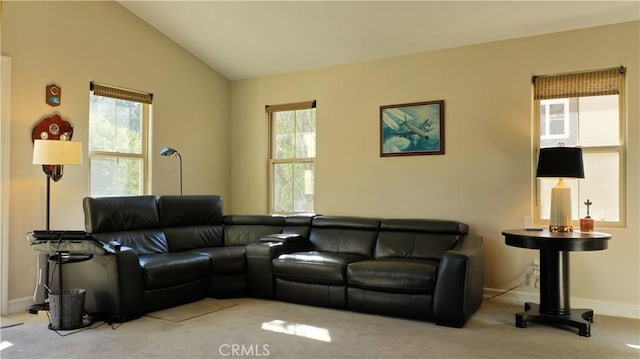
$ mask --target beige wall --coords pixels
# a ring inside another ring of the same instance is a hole
[[[323,214],[398,217],[421,217],[454,219],[467,222],[473,231],[484,237],[486,255],[485,288],[501,289],[515,284],[537,252],[505,246],[500,230],[522,226],[524,216],[532,212],[532,132],[531,75],[627,66],[628,104],[628,227],[623,229],[596,228],[614,234],[607,251],[571,254],[571,289],[574,304],[588,304],[602,313],[639,317],[640,290],[639,169],[639,77],[640,51],[639,22],[478,45],[235,82],[231,86],[231,177],[232,213],[262,213],[267,209],[267,138],[264,105],[317,99],[317,140],[316,211]],[[379,106],[440,99],[445,100],[446,155],[440,156],[379,157]],[[524,292],[536,293],[536,289],[523,288]]]
[[[178,193],[178,161],[161,157],[157,154],[163,145],[177,147],[184,156],[184,193],[216,193],[225,196],[227,213],[266,213],[266,105],[314,99],[318,101],[317,211],[324,214],[372,216],[449,218],[464,221],[486,239],[486,288],[506,288],[517,281],[520,273],[538,253],[505,246],[500,230],[520,226],[524,215],[531,213],[531,75],[626,65],[628,69],[628,227],[623,229],[597,228],[614,234],[607,251],[571,254],[572,303],[586,303],[600,312],[638,317],[640,298],[640,173],[639,79],[640,27],[638,22],[427,53],[236,82],[230,82],[113,2],[3,2],[2,54],[12,59],[10,226],[10,274],[9,299],[15,302],[32,295],[35,276],[35,254],[24,240],[24,232],[44,227],[45,176],[38,166],[31,165],[30,129],[38,120],[57,111],[75,126],[74,139],[83,142],[86,155],[89,80],[153,92],[153,194]],[[440,99],[446,102],[446,155],[379,158],[379,105]],[[79,229],[84,226],[80,201],[88,192],[88,161],[81,167],[66,166],[64,178],[52,186],[52,229]],[[44,86],[54,81],[63,87],[62,105],[54,109],[43,101]]]
[[[87,154],[89,81],[95,81],[154,93],[152,136],[152,194],[177,194],[179,190],[179,167],[177,159],[158,156],[163,145],[177,148],[183,156],[185,194],[215,193],[227,197],[229,185],[228,167],[230,159],[228,150],[229,82],[223,77],[170,40],[114,2],[3,2],[2,35],[2,54],[11,58],[12,72],[10,191],[10,250],[9,299],[14,301],[32,295],[34,286],[36,255],[25,240],[25,232],[45,228],[45,176],[40,167],[31,164],[32,148],[30,136],[32,127],[42,118],[57,112],[74,126],[74,139],[83,143],[85,162],[83,166],[66,166],[62,180],[51,184],[51,229],[84,229],[81,201],[89,192],[89,164]],[[52,81],[62,86],[62,105],[54,108],[44,104],[44,87]]]

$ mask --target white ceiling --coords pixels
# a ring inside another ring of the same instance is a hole
[[[123,6],[231,80],[242,79],[355,62],[507,39],[636,20],[640,20],[640,1],[629,1],[374,1],[117,1]]]

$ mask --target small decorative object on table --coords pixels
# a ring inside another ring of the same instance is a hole
[[[583,203],[586,205],[587,209],[587,214],[585,218],[581,218],[580,221],[580,231],[583,232],[593,232],[594,228],[594,221],[590,216],[590,207],[593,203],[588,198],[587,201]]]

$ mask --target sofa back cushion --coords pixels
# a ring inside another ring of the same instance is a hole
[[[223,225],[223,201],[221,197],[216,195],[185,195],[183,196],[159,196],[157,200],[161,227],[176,227],[198,225]]]
[[[314,215],[292,215],[285,217],[285,225],[283,229],[282,228],[282,233],[291,234],[297,234],[305,238],[309,238],[309,234],[312,222]]]
[[[281,233],[285,223],[285,217],[281,216],[261,215],[228,215],[224,217],[224,246],[230,246],[245,245],[259,242],[260,238],[270,234]]]
[[[371,257],[376,239],[380,223],[380,219],[355,217],[341,217],[317,216],[312,221],[312,227],[309,235],[309,239],[316,250],[323,251],[354,254]]]
[[[89,233],[94,233],[124,231],[155,228],[159,228],[160,222],[156,202],[156,197],[148,195],[146,196],[101,197],[87,197],[83,199],[83,207],[85,219],[85,231]]]
[[[439,260],[441,259],[445,251],[454,247],[459,237],[468,233],[468,226],[462,223],[451,221],[420,219],[387,219],[382,221],[375,248],[374,258],[405,258]]]
[[[106,243],[117,241],[121,244],[135,250],[139,255],[161,253],[165,253],[169,250],[165,234],[160,228],[160,223],[157,208],[157,197],[148,195],[141,196],[103,197],[87,197],[83,199],[83,205],[85,220],[85,231],[92,234],[94,238]]]
[[[224,245],[223,232],[223,225],[193,225],[195,226],[171,227],[167,227],[163,229],[165,234],[170,252],[178,252],[193,249],[215,247],[220,247]]]
[[[192,249],[221,246],[223,245],[223,201],[221,197],[216,195],[185,195],[181,196],[158,196],[158,209],[160,220],[160,224],[165,233],[168,246],[170,252],[178,252]]]

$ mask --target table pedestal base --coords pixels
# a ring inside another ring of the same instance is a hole
[[[577,328],[579,336],[590,337],[590,326],[593,321],[593,310],[584,308],[582,309],[571,309],[570,314],[551,314],[540,311],[540,307],[538,304],[526,302],[524,307],[525,311],[521,312],[515,314],[516,322],[516,327],[523,328],[527,328],[527,322],[530,321],[538,322],[546,324],[558,324],[565,325]]]

